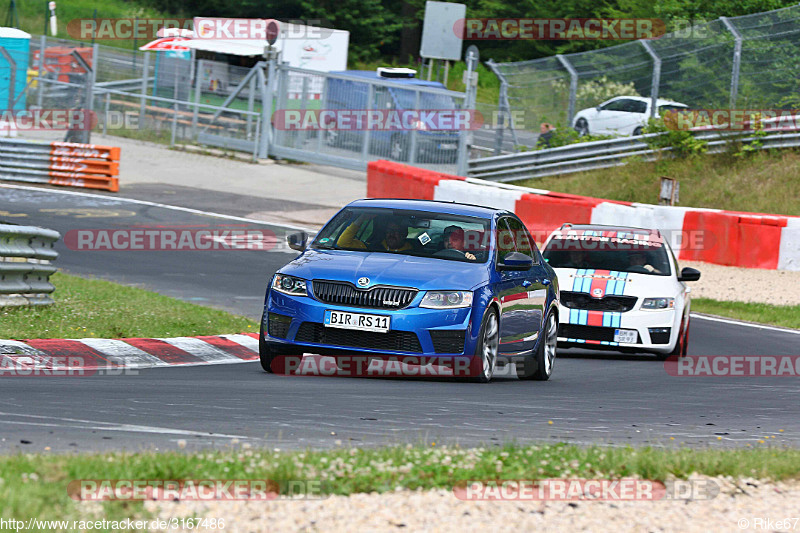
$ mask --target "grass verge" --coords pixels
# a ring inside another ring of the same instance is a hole
[[[168,337],[222,334],[257,331],[257,322],[222,311],[182,301],[145,290],[96,279],[87,279],[58,272],[50,278],[57,289],[54,295],[56,302],[53,306],[38,308],[0,308],[0,338],[13,339],[36,338],[81,338]]]
[[[72,480],[119,480],[248,479],[273,481],[285,488],[291,480],[319,481],[321,492],[331,494],[392,491],[399,487],[407,489],[451,489],[473,480],[565,478],[622,478],[635,476],[655,480],[687,477],[694,472],[711,476],[726,475],[781,480],[800,477],[800,450],[779,448],[765,440],[751,448],[734,450],[579,447],[565,444],[484,448],[437,447],[433,444],[373,449],[342,448],[331,451],[286,452],[239,447],[188,454],[178,452],[156,453],[114,453],[87,455],[20,454],[0,457],[0,508],[5,518],[25,519],[31,517],[79,518],[88,511],[68,496],[67,487]],[[143,510],[141,502],[108,502],[103,504],[103,514],[108,521],[140,516]]]
[[[701,313],[722,316],[745,321],[791,328],[800,329],[800,306],[780,306],[761,303],[751,303],[728,301],[721,301],[705,298],[693,298],[691,302],[691,311]]]
[[[680,181],[680,205],[739,211],[770,213],[800,216],[800,181],[797,177],[800,166],[800,152],[789,150],[759,152],[746,157],[736,157],[730,154],[706,155],[681,159],[665,159],[654,162],[631,161],[625,166],[580,173],[525,180],[513,184],[600,198],[654,204],[658,202],[660,176],[666,176]]]

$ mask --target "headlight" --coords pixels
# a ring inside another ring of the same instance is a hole
[[[670,309],[674,309],[674,298],[646,298],[643,302],[641,308],[644,309],[655,310]]]
[[[272,289],[285,294],[300,296],[307,296],[307,289],[305,280],[287,275],[278,274],[273,278]]]
[[[472,305],[473,295],[472,291],[428,291],[419,306],[425,308],[447,309],[469,307]]]

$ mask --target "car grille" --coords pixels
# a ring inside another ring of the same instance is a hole
[[[458,354],[463,353],[465,340],[465,330],[429,330],[431,337],[435,353]]]
[[[614,338],[615,328],[572,324],[560,324],[558,332],[558,337],[563,338],[581,339],[599,341],[608,341],[613,342]],[[637,335],[637,339],[636,343],[641,343],[641,338]]]
[[[637,298],[633,296],[606,296],[602,298],[593,298],[588,293],[564,291],[560,292],[560,300],[563,305],[569,308],[596,311],[603,311],[626,312],[631,310],[637,302]]]
[[[270,336],[277,338],[286,338],[292,318],[290,317],[274,313],[269,313],[268,318],[268,332]]]
[[[352,330],[326,327],[319,323],[303,322],[300,326],[294,340],[300,342],[319,344],[325,344],[333,346],[349,348],[359,348],[375,350],[396,351],[418,353],[423,352],[417,335],[413,332],[395,331],[390,331],[383,333]]]
[[[343,282],[313,281],[312,286],[315,297],[321,301],[326,303],[356,307],[392,309],[400,309],[408,306],[417,294],[417,289],[397,287],[374,287],[370,289],[359,289],[348,283]]]

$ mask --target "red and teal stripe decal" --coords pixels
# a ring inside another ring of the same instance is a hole
[[[604,296],[623,295],[627,280],[623,272],[598,269],[578,269],[574,277],[572,291],[586,293],[591,295],[594,290],[598,289],[602,290]],[[619,328],[621,324],[621,313],[616,312],[591,311],[574,309],[569,309],[568,323],[572,324],[604,327]],[[618,342],[608,341],[600,341],[568,338],[568,342],[609,345],[616,346]]]

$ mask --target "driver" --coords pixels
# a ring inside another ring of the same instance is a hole
[[[648,272],[658,272],[658,269],[651,265],[648,261],[646,254],[642,252],[633,252],[630,257],[630,266],[637,266],[642,268]]]
[[[465,234],[463,229],[456,225],[452,225],[445,228],[444,233],[444,249],[454,250],[459,252],[464,255],[465,258],[471,260],[476,260],[476,256],[472,253],[464,250],[465,246],[464,247]]]
[[[570,250],[568,253],[570,267],[580,269],[590,268],[587,251],[580,249],[578,250]]]
[[[381,237],[380,245],[383,250],[396,252],[413,250],[413,246],[407,241],[408,227],[402,225],[394,219],[390,219],[380,230],[376,222],[375,227],[376,234]],[[375,218],[375,215],[362,214],[344,230],[337,241],[337,245],[344,248],[367,249],[367,244],[355,238],[355,236],[364,224]]]

